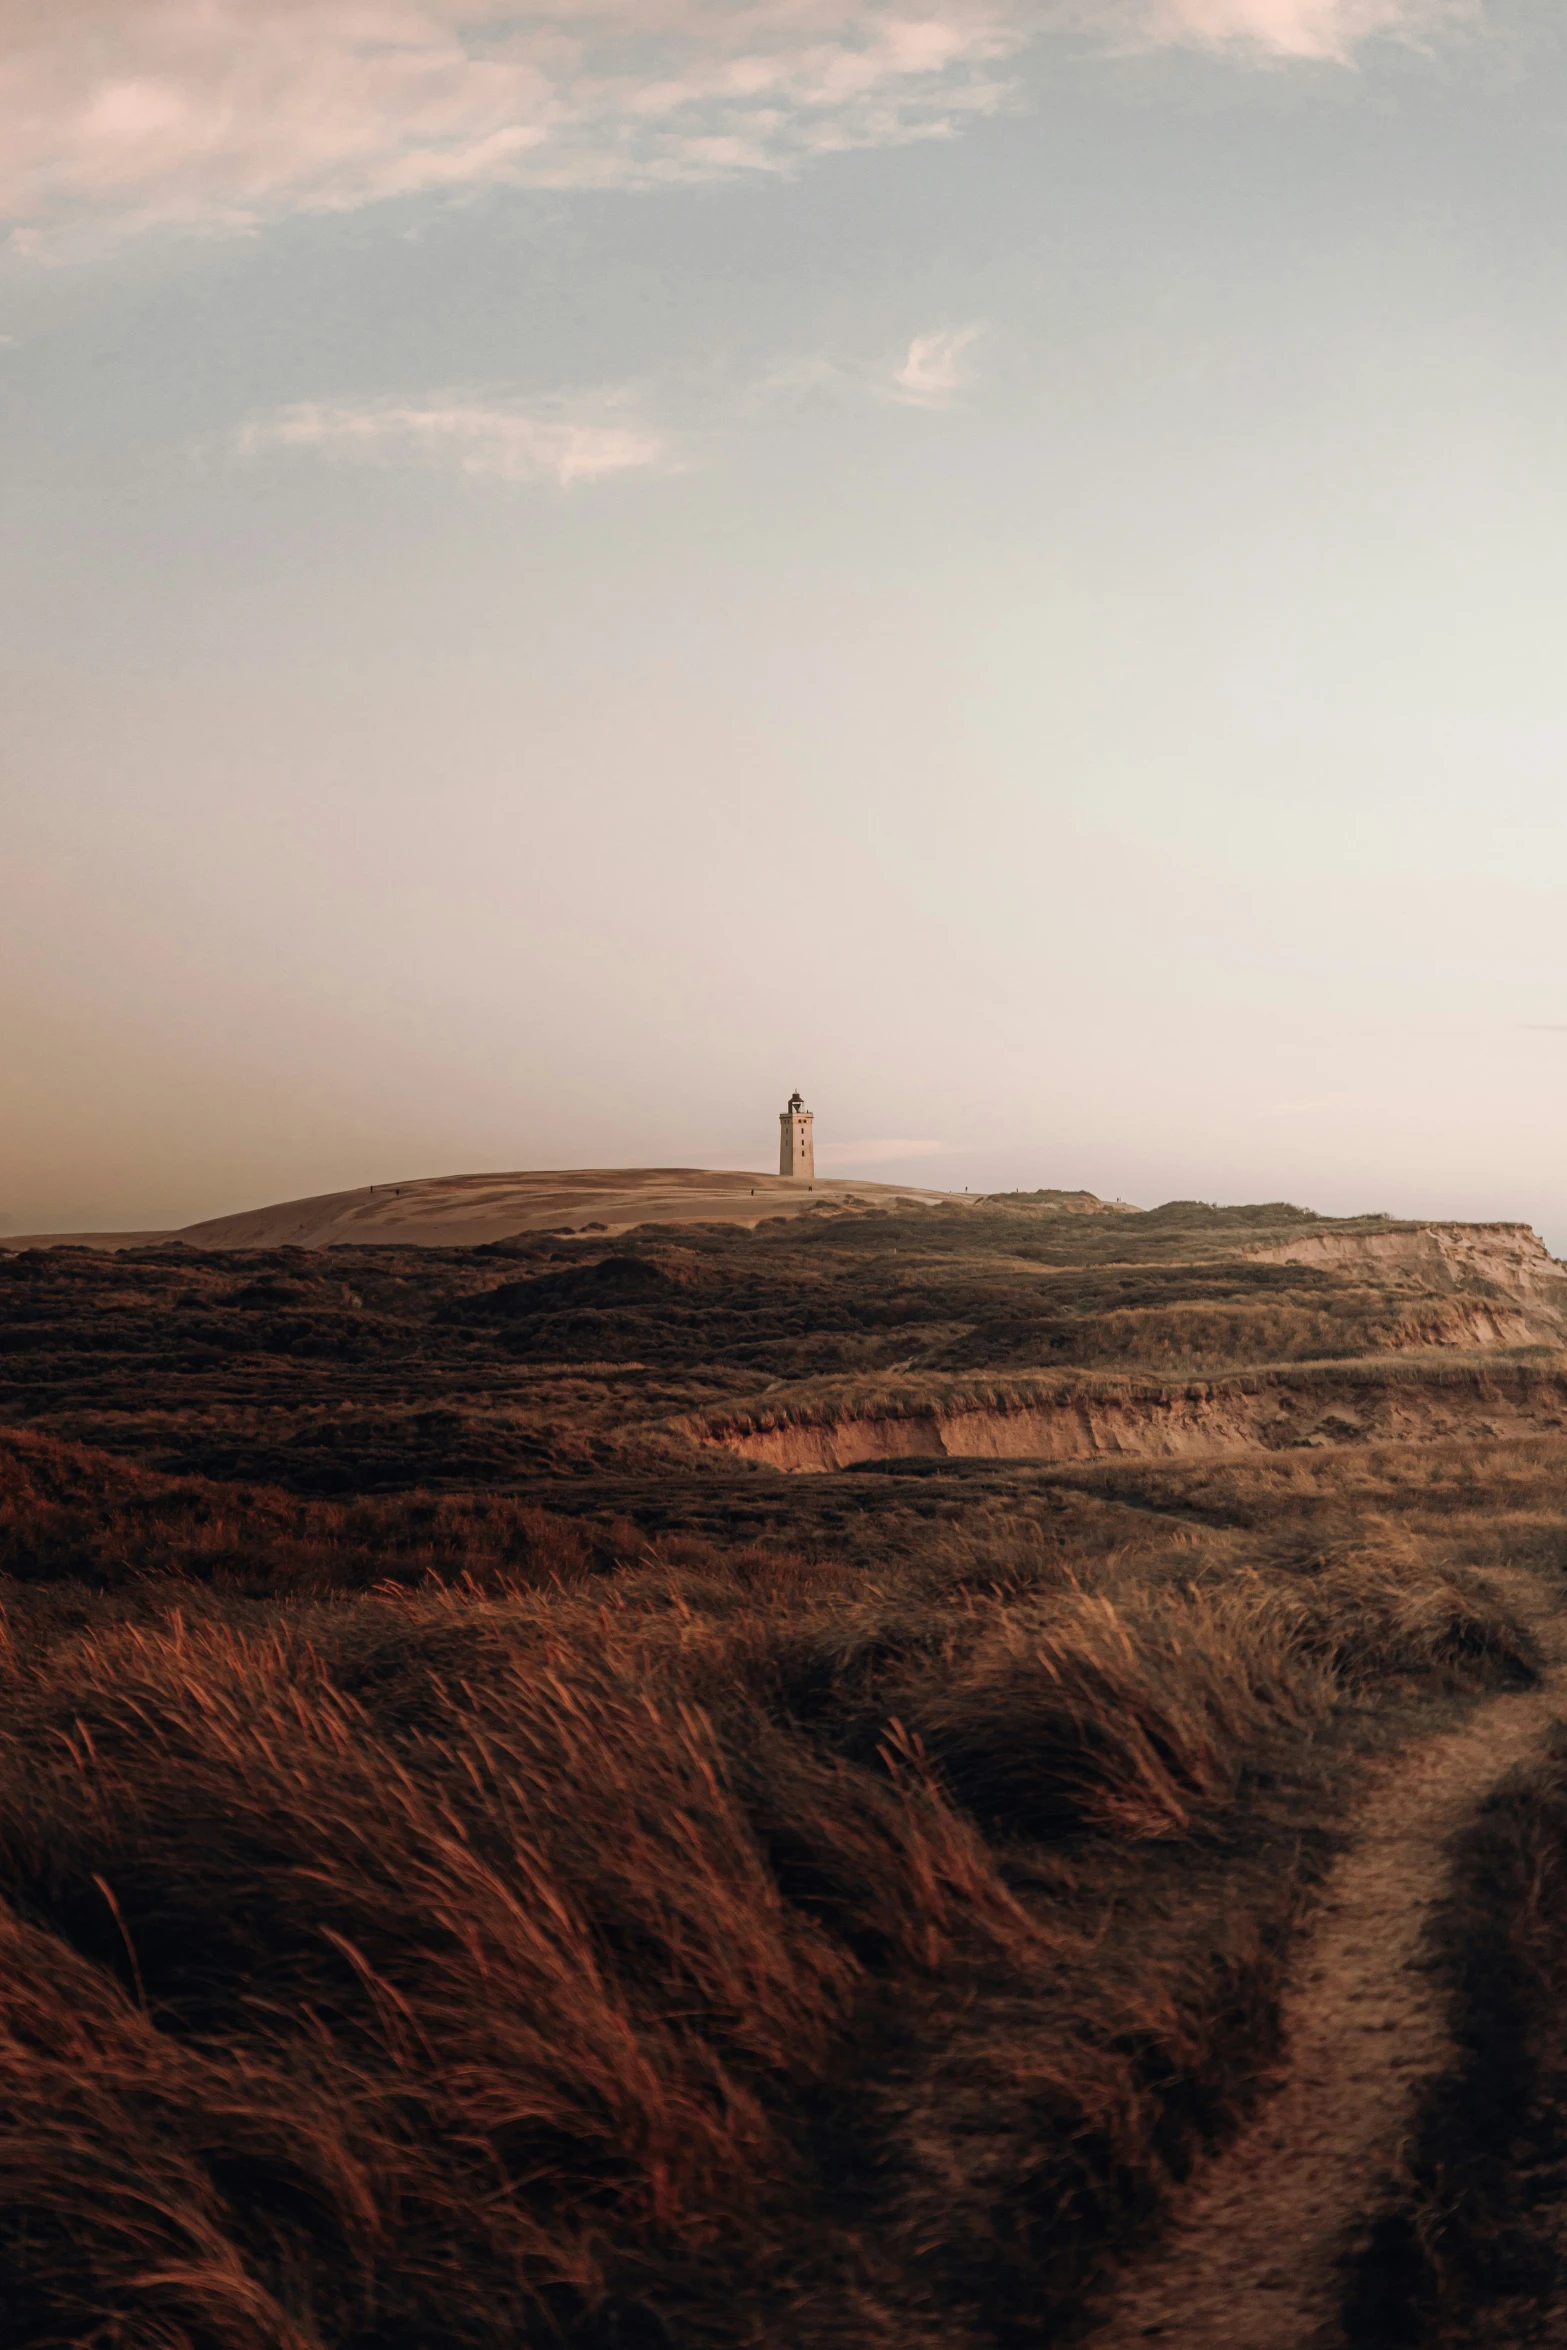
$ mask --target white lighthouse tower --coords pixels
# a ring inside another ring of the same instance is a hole
[[[804,1108],[801,1095],[797,1091],[792,1094],[787,1107],[780,1115],[780,1176],[796,1178],[814,1178],[813,1114]]]

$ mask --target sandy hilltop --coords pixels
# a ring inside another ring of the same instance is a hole
[[[57,1232],[5,1236],[0,1246],[10,1250],[71,1244],[109,1250],[174,1241],[209,1249],[304,1245],[474,1246],[524,1232],[558,1229],[622,1231],[641,1224],[701,1222],[749,1225],[831,1204],[962,1203],[966,1195],[856,1180],[804,1180],[748,1171],[683,1168],[622,1168],[524,1171],[411,1179],[292,1200],[168,1230]]]

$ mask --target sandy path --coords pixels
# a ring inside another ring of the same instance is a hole
[[[1523,1574],[1496,1575],[1510,1602],[1535,1623],[1548,1663],[1539,1687],[1485,1701],[1461,1729],[1430,1739],[1379,1770],[1358,1806],[1351,1847],[1333,1871],[1283,2004],[1289,2075],[1242,2136],[1195,2181],[1164,2241],[1120,2280],[1090,2341],[1091,2350],[1118,2350],[1152,2341],[1199,2350],[1328,2350],[1340,2343],[1341,2253],[1380,2201],[1379,2187],[1410,2124],[1416,2089],[1452,2061],[1442,1996],[1422,1963],[1421,1935],[1449,1874],[1444,1846],[1493,1786],[1536,1747],[1551,1722],[1567,1712],[1567,1618],[1548,1614],[1540,1584]]]

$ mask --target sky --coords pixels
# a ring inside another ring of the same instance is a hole
[[[0,1231],[160,1226],[355,1184],[489,1168],[776,1164],[776,1114],[796,1086],[815,1112],[822,1171],[959,1188],[1080,1186],[1149,1206],[1169,1196],[1529,1221],[1567,1253],[1567,20],[1545,0],[422,0],[418,0],[0,0]]]

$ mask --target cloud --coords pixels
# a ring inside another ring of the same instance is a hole
[[[945,328],[914,336],[901,359],[891,359],[885,349],[877,354],[848,355],[825,352],[787,354],[773,362],[746,385],[730,389],[733,403],[740,411],[753,413],[819,395],[855,403],[886,403],[889,398],[901,405],[937,409],[947,406],[970,378],[962,354],[985,330],[977,324],[959,328]]]
[[[967,379],[962,356],[983,330],[977,324],[959,329],[945,329],[913,337],[903,362],[893,373],[898,396],[908,404],[929,407],[945,406]]]
[[[825,1167],[855,1167],[921,1159],[942,1154],[950,1147],[940,1140],[897,1138],[882,1138],[852,1142],[817,1144],[816,1160]]]
[[[348,209],[394,196],[494,186],[616,187],[784,168],[807,154],[949,134],[967,117],[998,105],[1007,86],[997,71],[1026,44],[1019,0],[533,0],[191,0],[0,0],[0,215],[44,238],[76,223],[246,229],[292,212]]]
[[[1258,56],[1347,62],[1357,49],[1378,38],[1420,39],[1474,17],[1478,10],[1471,0],[1132,0],[1120,11],[1125,37],[1138,46],[1184,45],[1249,51]],[[1107,13],[1102,5],[1084,9],[1079,20],[1087,25]]]
[[[304,451],[329,460],[384,466],[411,463],[452,470],[467,476],[525,485],[553,481],[563,487],[629,471],[654,469],[666,462],[666,445],[659,432],[633,421],[528,412],[448,395],[432,395],[424,405],[299,403],[246,423],[234,437],[235,454],[254,460],[276,451]]]
[[[1346,57],[1365,39],[1426,32],[1467,13],[1466,0],[530,0],[103,0],[0,0],[0,211],[24,251],[155,226],[246,231],[295,212],[347,210],[398,196],[499,186],[625,187],[791,168],[811,155],[953,134],[1008,100],[1011,67],[1046,35],[1074,32],[1113,47],[1192,43],[1284,57]]]
[[[527,485],[554,482],[564,487],[621,473],[674,470],[700,416],[758,417],[779,404],[824,391],[860,402],[898,401],[925,408],[944,407],[965,378],[960,356],[981,329],[972,327],[914,336],[903,362],[889,369],[888,357],[845,359],[825,354],[781,359],[748,383],[697,371],[689,377],[529,401],[463,389],[434,390],[416,396],[300,401],[249,419],[219,442],[198,445],[197,458],[223,454],[250,462],[293,451],[340,463],[385,467],[419,466],[477,478]],[[680,427],[648,418],[648,403],[684,420]]]

